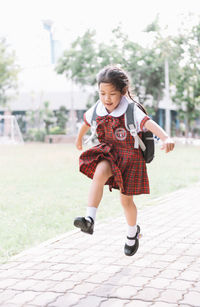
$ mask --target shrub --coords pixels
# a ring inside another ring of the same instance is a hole
[[[27,140],[25,141],[33,141],[40,142],[44,142],[45,136],[46,134],[44,129],[40,130],[37,128],[32,128],[30,129],[29,129],[25,139]]]
[[[66,134],[65,131],[58,126],[56,126],[51,128],[50,127],[49,134],[55,135],[56,134]]]

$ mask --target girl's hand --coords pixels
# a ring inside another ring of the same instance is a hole
[[[78,150],[82,150],[82,140],[83,139],[77,138],[75,143],[76,147]]]
[[[163,142],[163,143],[161,147],[161,150],[165,150],[166,154],[167,153],[173,150],[175,145],[174,141],[170,138],[168,138],[164,141]]]

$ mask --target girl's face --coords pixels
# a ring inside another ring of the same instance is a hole
[[[109,113],[111,113],[119,104],[122,97],[123,96],[121,92],[114,87],[111,83],[100,83],[99,88],[99,93],[100,99],[103,104]]]

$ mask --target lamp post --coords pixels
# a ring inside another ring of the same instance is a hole
[[[71,78],[71,91],[70,95],[71,105],[69,112],[69,119],[67,125],[67,134],[71,136],[75,136],[76,135],[76,131],[77,117],[75,108],[74,103],[74,94],[73,81]]]
[[[165,58],[165,96],[166,102],[165,119],[165,129],[168,135],[170,136],[171,134],[171,116],[170,107],[171,103],[169,91],[169,67],[167,58]]]
[[[55,64],[55,48],[54,43],[52,30],[53,22],[52,20],[43,20],[43,25],[44,29],[48,31],[49,32],[50,42],[51,58],[51,64]]]

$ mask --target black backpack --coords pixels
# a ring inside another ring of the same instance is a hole
[[[155,151],[155,146],[153,134],[151,131],[141,132],[142,134],[142,138],[139,137],[136,130],[136,127],[134,119],[134,112],[135,102],[128,104],[128,107],[125,114],[125,124],[126,128],[134,138],[140,147],[142,151],[143,156],[146,163],[150,163],[153,160]],[[91,140],[94,136],[96,132],[96,126],[97,128],[96,119],[97,116],[96,111],[98,104],[98,102],[97,102],[93,112],[91,123],[91,132],[92,132],[91,136],[87,139],[85,143],[86,143]]]
[[[139,137],[136,130],[136,127],[134,119],[134,110],[135,104],[134,102],[129,104],[125,114],[125,124],[126,128],[131,134],[135,139],[136,143],[137,141],[142,151],[143,156],[146,163],[150,163],[153,160],[155,152],[155,148],[154,137],[152,132],[147,130],[146,132],[141,132],[142,136],[142,138]]]

